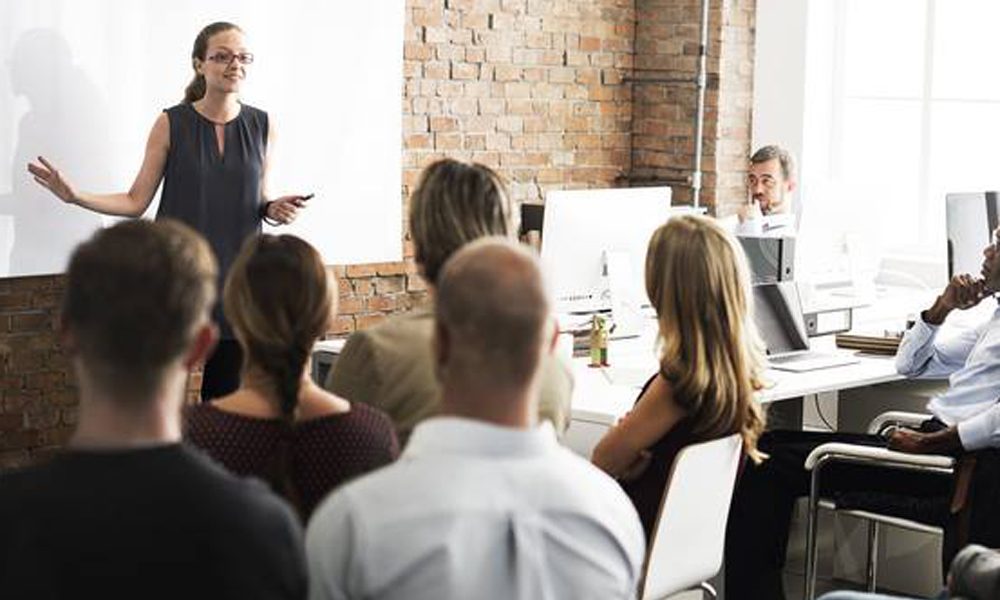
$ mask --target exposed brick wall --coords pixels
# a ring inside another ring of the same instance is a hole
[[[497,168],[508,177],[516,200],[540,200],[545,190],[552,187],[608,185],[627,173],[630,165],[631,86],[622,83],[633,62],[634,0],[411,0],[405,41],[404,156],[405,188],[414,184],[421,168],[440,156],[468,158]]]
[[[77,417],[76,396],[71,384],[72,378],[56,336],[55,325],[64,287],[64,278],[60,276],[0,279],[0,389],[2,396],[0,407],[0,467],[24,464],[34,455],[62,445],[71,433]]]
[[[693,145],[694,88],[630,82],[642,69],[663,68],[656,74],[692,78],[696,67],[699,0],[408,0],[404,48],[403,135],[403,188],[400,193],[404,204],[423,167],[444,155],[474,160],[496,167],[508,180],[517,201],[540,201],[548,189],[617,185],[632,179],[682,180],[690,167]],[[54,325],[63,285],[62,276],[0,280],[0,468],[29,461],[64,443],[76,420],[76,402],[72,379],[55,337]],[[705,184],[712,201],[742,185],[749,134],[753,0],[727,0],[713,10]],[[426,289],[413,264],[411,245],[404,239],[404,262],[333,267],[340,284],[340,315],[331,333],[343,335],[426,301]],[[686,199],[684,185],[675,188],[675,198]],[[192,376],[191,397],[200,381]],[[716,176],[716,164],[728,170]]]
[[[716,214],[721,216],[731,214],[747,198],[746,173],[750,154],[753,89],[754,33],[756,0],[723,0],[720,12],[721,27],[719,32],[720,64],[719,88],[714,106],[717,117],[717,131],[715,137],[715,151],[712,157],[714,174]]]
[[[633,139],[631,180],[635,183],[663,182],[673,184],[675,203],[688,203],[692,201],[689,177],[694,164],[697,91],[695,84],[700,43],[701,0],[636,0],[637,16]],[[752,105],[753,36],[755,0],[713,0],[710,7],[703,159],[702,204],[719,214],[727,214],[745,195],[745,175],[750,139],[750,112]]]
[[[403,207],[424,166],[445,156],[476,161],[498,169],[508,180],[516,201],[540,201],[549,188],[610,186],[627,176],[631,158],[631,86],[622,82],[633,66],[635,31],[634,0],[408,0],[404,47],[403,154]],[[344,333],[376,323],[395,311],[406,310],[423,301],[425,286],[412,262],[412,247],[405,243],[406,263],[339,267],[342,298],[335,333]]]

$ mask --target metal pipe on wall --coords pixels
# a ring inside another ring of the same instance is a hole
[[[707,85],[707,57],[708,51],[709,17],[710,0],[702,0],[701,9],[701,26],[698,73],[697,78],[697,108],[695,120],[695,146],[694,167],[691,180],[693,203],[696,208],[701,206],[703,140],[705,113],[705,97]]]

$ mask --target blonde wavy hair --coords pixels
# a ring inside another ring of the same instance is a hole
[[[648,247],[645,278],[648,296],[658,316],[661,373],[672,386],[674,401],[686,410],[696,437],[704,441],[740,432],[746,454],[758,463],[762,458],[756,443],[764,427],[764,417],[755,399],[755,392],[763,387],[761,375],[764,369],[763,346],[752,319],[752,300],[749,271],[745,256],[737,241],[709,218],[685,215],[674,217],[655,231]]]

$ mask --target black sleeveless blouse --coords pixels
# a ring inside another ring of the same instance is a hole
[[[170,129],[170,142],[157,218],[174,218],[194,228],[207,239],[219,263],[219,296],[226,275],[245,239],[261,231],[260,207],[262,200],[263,169],[268,133],[268,114],[263,111],[242,103],[239,115],[225,124],[224,152],[220,154],[215,132],[215,124],[197,112],[191,104],[183,103],[166,110]],[[233,334],[222,313],[220,301],[213,309],[213,317],[220,326],[223,339],[233,339]]]
[[[654,528],[669,475],[675,460],[680,451],[688,445],[697,441],[692,433],[693,423],[689,417],[685,417],[680,420],[650,448],[651,460],[644,472],[634,480],[619,483],[632,501],[640,518],[647,540],[651,540],[655,532]],[[644,394],[655,378],[655,374],[644,385],[636,401]]]

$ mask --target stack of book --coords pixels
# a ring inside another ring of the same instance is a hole
[[[850,331],[836,334],[835,340],[837,347],[841,348],[857,350],[865,353],[892,356],[896,354],[902,337],[900,334],[892,332],[874,333],[867,333]]]

